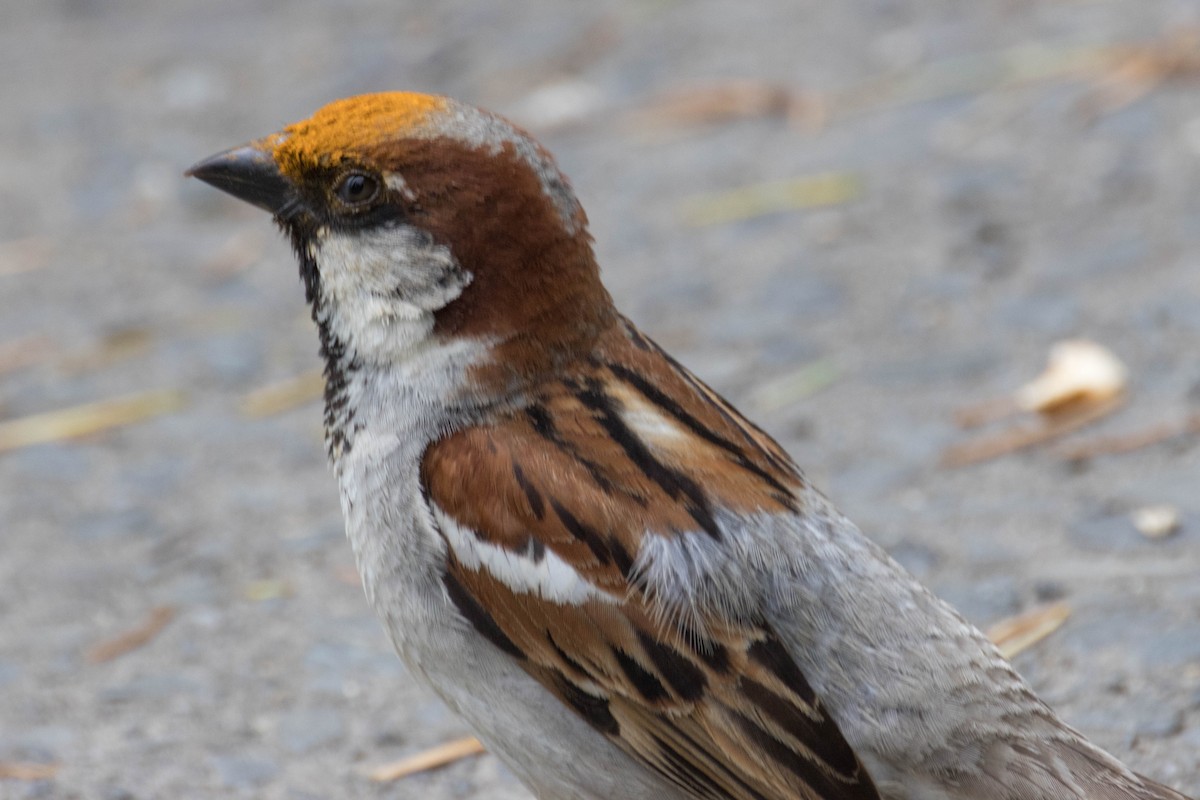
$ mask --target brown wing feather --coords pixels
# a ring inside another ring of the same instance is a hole
[[[549,551],[606,594],[605,598],[563,603],[512,587],[485,567],[450,558],[446,588],[466,618],[568,706],[633,757],[699,798],[715,800],[877,800],[878,794],[867,773],[769,626],[707,619],[702,633],[672,627],[630,574],[643,536],[722,535],[713,515],[717,509],[794,511],[800,476],[778,446],[629,328],[598,349],[597,359],[543,389],[524,410],[496,424],[465,430],[430,447],[422,464],[422,478],[430,503],[481,541],[536,560]]]
[[[593,601],[579,605],[557,604],[528,593],[517,592],[486,570],[474,570],[452,561],[450,578],[462,588],[502,633],[524,668],[572,709],[634,757],[700,797],[727,800],[830,800],[878,798],[872,782],[836,727],[802,681],[798,687],[784,682],[796,669],[768,628],[709,630],[706,642],[687,641],[686,633],[657,628],[652,615],[634,599],[616,605]]]

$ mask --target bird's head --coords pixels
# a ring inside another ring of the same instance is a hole
[[[472,337],[505,351],[502,361],[517,373],[555,369],[612,320],[611,301],[600,283],[583,210],[550,155],[527,134],[498,116],[442,97],[411,93],[385,93],[341,99],[279,132],[213,156],[193,166],[188,174],[268,211],[291,237],[315,319],[362,360],[386,364],[428,337]]]

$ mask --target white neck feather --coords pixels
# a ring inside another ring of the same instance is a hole
[[[460,267],[446,246],[435,244],[429,234],[410,226],[396,225],[351,232],[319,231],[312,244],[311,258],[319,265],[321,280],[317,322],[330,325],[329,333],[352,349],[360,362],[385,366],[402,362],[432,336],[435,313],[458,297],[472,277]]]
[[[363,430],[428,439],[471,416],[480,401],[470,391],[469,370],[490,358],[489,341],[441,338],[434,334],[435,313],[460,296],[471,279],[445,246],[436,244],[428,233],[409,226],[399,225],[352,231],[318,230],[308,252],[319,268],[320,284],[313,317],[322,330],[327,362],[326,424],[329,455],[336,465]]]

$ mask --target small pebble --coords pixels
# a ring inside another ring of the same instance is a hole
[[[1152,539],[1160,539],[1168,537],[1178,531],[1180,526],[1180,514],[1178,509],[1169,505],[1153,505],[1137,509],[1131,513],[1130,518],[1135,528],[1146,537]]]

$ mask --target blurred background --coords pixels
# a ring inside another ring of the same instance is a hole
[[[469,733],[403,671],[362,598],[321,444],[315,339],[289,248],[261,213],[181,175],[195,160],[305,117],[330,99],[373,90],[412,89],[446,94],[502,112],[534,132],[557,156],[589,212],[604,274],[621,307],[650,334],[780,439],[819,486],[915,574],[997,636],[1046,637],[1016,656],[1017,666],[1070,722],[1140,771],[1200,793],[1200,7],[1192,0],[866,0],[507,2],[236,2],[56,0],[0,7],[0,777],[2,798],[529,798],[497,761],[486,754],[388,784],[370,780],[371,769]],[[1014,393],[1040,373],[1055,342],[1084,337],[1124,365],[1056,414],[1040,413],[1064,398],[1014,406]]]

